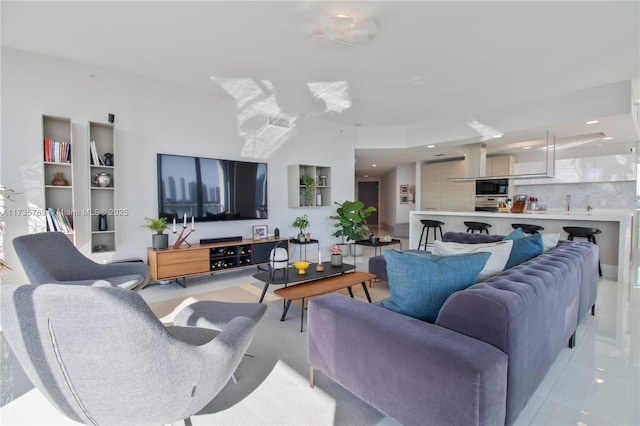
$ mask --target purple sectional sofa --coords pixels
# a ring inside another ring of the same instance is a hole
[[[547,373],[563,347],[573,344],[578,322],[595,303],[598,277],[598,247],[592,243],[560,241],[554,249],[450,296],[442,307],[435,322],[431,324],[373,305],[335,294],[326,295],[312,300],[309,305],[308,358],[312,373],[319,371],[385,414],[406,425],[493,425],[513,423]]]

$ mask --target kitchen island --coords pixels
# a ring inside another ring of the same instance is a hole
[[[466,231],[465,221],[476,221],[490,223],[489,233],[506,235],[513,231],[511,224],[520,223],[538,225],[544,227],[543,234],[560,233],[560,239],[566,239],[568,234],[562,228],[568,226],[591,227],[600,229],[602,233],[596,236],[597,244],[599,248],[603,275],[608,278],[627,283],[630,278],[630,264],[632,244],[633,240],[632,235],[635,211],[631,210],[597,210],[587,212],[550,210],[520,213],[475,212],[445,211],[410,211],[409,248],[413,249],[417,248],[423,225],[419,221],[424,219],[444,221],[443,231],[462,232]]]

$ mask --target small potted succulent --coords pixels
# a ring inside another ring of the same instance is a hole
[[[298,229],[299,231],[298,236],[298,240],[301,242],[305,242],[306,238],[305,235],[304,230],[310,226],[307,214],[303,215],[295,218],[294,222],[292,224],[293,227]]]
[[[333,244],[330,248],[329,251],[331,254],[331,265],[337,267],[342,266],[342,250],[337,244]]]
[[[156,219],[148,217],[144,217],[145,222],[146,223],[140,226],[156,233],[152,237],[152,249],[164,249],[168,248],[168,235],[163,233],[167,226],[167,218],[165,217],[160,218]]]

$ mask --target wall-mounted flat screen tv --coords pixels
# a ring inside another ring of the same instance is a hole
[[[186,214],[189,219],[193,216],[198,221],[256,220],[268,218],[267,191],[267,163],[238,161],[166,154],[157,154],[157,160],[159,217],[168,217],[170,224],[174,217],[180,222]]]

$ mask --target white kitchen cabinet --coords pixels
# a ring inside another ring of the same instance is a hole
[[[486,177],[497,176],[505,176],[513,174],[514,158],[513,156],[502,155],[504,156],[487,157],[486,162]]]
[[[595,174],[594,178],[596,182],[629,181],[636,181],[636,154],[624,154],[622,155],[615,155],[599,157],[595,157]]]
[[[607,182],[618,181],[632,181],[636,180],[635,154],[616,155],[595,157],[588,157],[556,160],[554,178],[518,179],[513,180],[515,185],[528,185],[553,184]],[[519,163],[514,164],[514,174],[545,173],[544,161],[533,162]]]
[[[451,178],[458,178],[464,175],[464,161],[449,161],[445,162],[423,164],[421,168],[421,210],[473,211],[475,204],[474,195],[475,185],[474,181],[462,182],[452,182],[448,180]]]
[[[421,186],[420,184],[421,192],[421,210],[441,209],[441,196],[442,192],[441,187],[441,168],[442,163],[430,163],[421,165]]]

